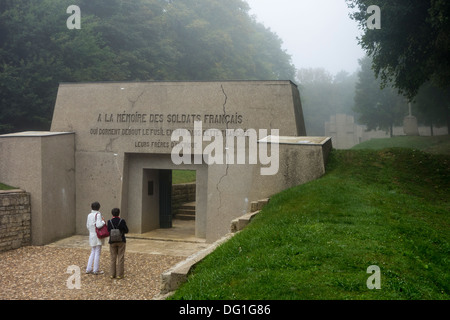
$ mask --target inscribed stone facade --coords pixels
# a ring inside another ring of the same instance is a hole
[[[170,171],[175,170],[196,170],[195,206],[195,235],[211,243],[228,233],[231,221],[249,211],[252,201],[267,198],[287,188],[316,179],[325,173],[325,161],[331,148],[331,139],[324,137],[306,137],[302,108],[298,88],[291,81],[218,81],[214,82],[127,82],[60,84],[50,132],[16,134],[0,136],[0,152],[2,159],[0,170],[0,181],[17,186],[32,193],[33,223],[33,244],[43,244],[71,234],[87,234],[85,223],[92,201],[99,201],[104,215],[108,217],[112,208],[119,207],[131,233],[143,233],[161,227],[166,217],[162,215],[170,198]],[[173,158],[174,146],[185,145],[179,155],[188,155],[189,162],[176,163]],[[172,134],[184,129],[183,140],[173,140]],[[227,144],[230,130],[244,135],[231,136],[234,145]],[[222,153],[224,161],[211,161]],[[276,169],[265,176],[266,169]],[[184,140],[186,133],[192,140]]]
[[[176,142],[171,142],[171,135],[175,130],[186,129],[193,133],[195,120],[201,122],[203,134],[207,129],[217,129],[224,134],[226,129],[267,129],[270,135],[270,129],[279,129],[280,135],[306,135],[298,88],[289,81],[225,81],[221,82],[153,82],[61,84],[58,93],[51,131],[67,131],[76,132],[75,156],[76,160],[77,232],[84,233],[85,216],[90,201],[98,200],[105,208],[120,206],[129,222],[130,232],[146,232],[159,226],[159,217],[145,212],[157,212],[159,192],[157,187],[159,170],[189,169],[197,171],[197,203],[196,230],[197,236],[213,240],[219,237],[228,227],[217,227],[224,220],[228,226],[234,213],[224,213],[225,194],[234,193],[244,181],[225,179],[230,170],[226,165],[218,165],[212,168],[203,163],[175,166],[171,160],[170,155]],[[245,210],[243,198],[238,205],[228,205],[229,210]],[[247,179],[254,174],[247,168],[241,177]],[[150,181],[155,186],[153,194],[147,194]]]

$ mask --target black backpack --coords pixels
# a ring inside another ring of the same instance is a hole
[[[122,232],[118,228],[119,225],[122,220],[121,218],[117,226],[117,227],[114,227],[113,221],[111,219],[110,222],[112,227],[110,233],[110,242],[112,243],[121,242],[123,241],[122,236]]]

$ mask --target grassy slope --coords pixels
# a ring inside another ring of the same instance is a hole
[[[450,157],[436,155],[405,149],[388,149],[379,151],[361,150],[333,151],[328,168],[328,173],[321,179],[285,191],[273,197],[270,203],[248,228],[220,247],[197,266],[187,283],[176,292],[175,299],[450,299],[450,252],[449,217]],[[371,264],[381,267],[381,290],[368,290],[366,283],[368,278],[367,269]]]

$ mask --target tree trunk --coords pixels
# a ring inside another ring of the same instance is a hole
[[[446,113],[447,125],[448,133],[450,136],[450,108],[447,108],[447,115]]]

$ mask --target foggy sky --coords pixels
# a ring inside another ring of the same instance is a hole
[[[262,23],[278,35],[283,41],[283,47],[292,57],[292,61],[296,68],[314,68],[323,67],[333,74],[343,70],[352,73],[358,69],[358,60],[364,56],[364,52],[358,44],[356,38],[361,35],[356,22],[350,19],[348,15],[350,11],[347,7],[345,0],[246,0],[251,8],[250,14],[256,16],[256,20]]]

